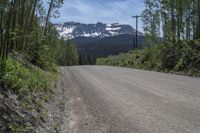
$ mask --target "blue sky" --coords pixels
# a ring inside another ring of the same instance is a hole
[[[135,20],[131,18],[131,16],[139,14],[143,11],[144,7],[144,3],[143,5],[144,0],[65,0],[65,2],[63,6],[60,10],[60,17],[55,20],[52,20],[56,23],[60,23],[63,22],[72,21],[84,23],[94,23],[98,22],[109,23],[115,23],[117,22],[121,24],[129,24],[135,27]],[[142,23],[140,20],[140,30],[142,30]]]

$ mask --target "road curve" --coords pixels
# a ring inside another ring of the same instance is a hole
[[[70,118],[70,133],[200,133],[200,79],[191,77],[176,75],[154,72],[132,69],[115,67],[97,66],[77,66],[73,67],[62,67],[61,70],[64,73],[68,73],[70,77],[70,81],[71,96],[70,101],[71,105]]]

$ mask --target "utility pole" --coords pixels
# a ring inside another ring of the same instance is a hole
[[[132,16],[132,18],[136,18],[136,35],[135,35],[135,43],[133,42],[133,49],[138,48],[138,18],[142,17],[142,16],[138,16],[137,14],[136,16]],[[134,45],[135,44],[135,45]]]

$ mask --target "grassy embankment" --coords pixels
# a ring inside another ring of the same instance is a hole
[[[56,77],[56,71],[52,72],[46,72],[42,69],[38,67],[32,66],[28,66],[22,62],[11,57],[9,57],[6,64],[7,64],[6,73],[5,77],[3,78],[4,82],[7,86],[7,87],[12,89],[15,93],[21,95],[31,91],[34,92],[44,91],[48,91]]]
[[[127,67],[141,69],[157,71],[165,72],[195,76],[200,76],[200,41],[195,40],[197,41],[186,41],[173,44],[154,45],[143,49],[139,49],[131,51],[127,53],[122,53],[116,56],[110,56],[106,58],[98,58],[96,64],[99,65],[107,65],[112,66]]]
[[[53,64],[49,70],[45,70],[39,67],[34,65],[26,60],[25,61],[17,58],[17,56],[9,56],[6,62],[6,73],[2,79],[4,84],[4,89],[6,90],[1,90],[0,94],[1,108],[6,108],[3,110],[1,110],[1,121],[0,125],[4,128],[3,132],[4,131],[16,133],[29,132],[35,131],[36,128],[43,123],[46,118],[47,118],[48,112],[43,106],[44,102],[49,100],[51,96],[51,91],[56,80],[58,75],[57,66]]]

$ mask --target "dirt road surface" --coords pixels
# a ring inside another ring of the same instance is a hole
[[[66,96],[69,102],[67,107],[69,111],[66,119],[66,123],[62,126],[62,132],[65,133],[69,132],[70,133],[200,133],[200,79],[198,78],[176,75],[154,72],[133,69],[101,66],[77,66],[73,67],[62,67],[61,70],[63,77],[60,82],[66,90]]]

